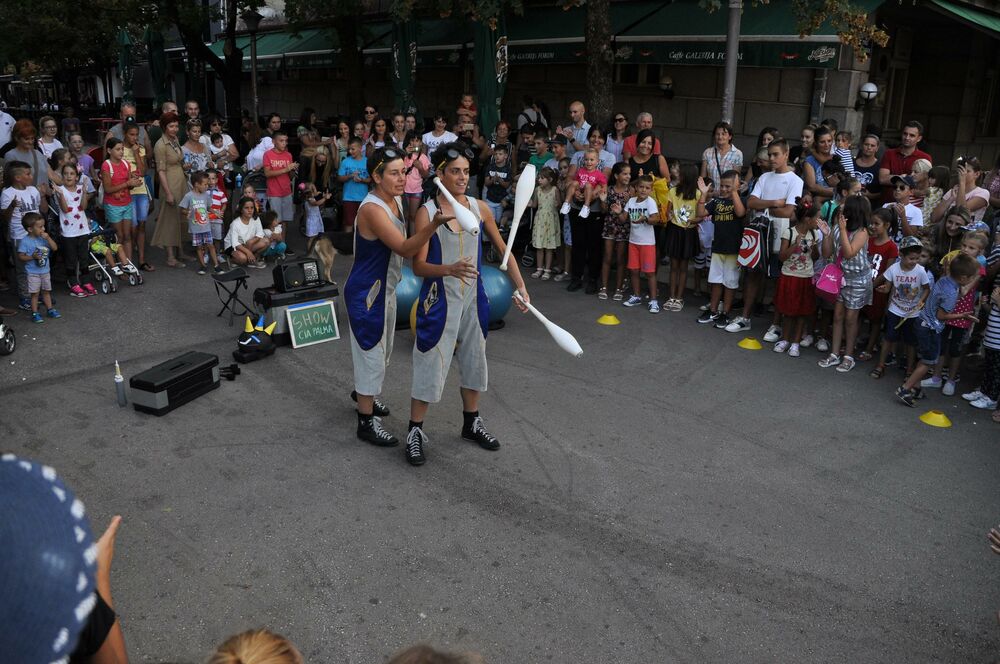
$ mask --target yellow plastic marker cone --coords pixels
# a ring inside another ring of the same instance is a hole
[[[612,326],[620,324],[620,320],[615,316],[611,314],[605,314],[597,319],[597,322],[602,325],[607,325]]]
[[[952,426],[952,422],[942,411],[934,410],[930,410],[921,415],[919,419],[926,424],[932,426],[942,428],[948,428]]]
[[[743,349],[748,350],[762,350],[762,345],[756,338],[752,337],[746,337],[739,342],[738,341],[738,346]]]

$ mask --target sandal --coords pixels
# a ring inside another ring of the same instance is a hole
[[[551,277],[551,270],[547,269],[544,269],[541,278],[543,280],[549,280]]]
[[[167,267],[182,269],[186,267],[186,263],[174,260],[176,261],[166,263]]]
[[[869,376],[874,379],[879,379],[883,376],[885,368],[883,365],[879,365],[871,370],[869,373]]]
[[[858,354],[857,360],[862,362],[871,360],[873,357],[872,353],[866,352],[868,351],[864,351]]]
[[[602,287],[598,290],[597,297],[602,300],[607,300],[608,298],[607,288],[606,287]]]
[[[542,268],[538,268],[540,269],[536,269],[530,276],[534,279],[537,279],[541,277],[543,273],[544,272]]]
[[[152,265],[147,262],[143,262],[139,265],[139,269],[143,271],[147,271],[150,272],[155,271],[155,269]]]

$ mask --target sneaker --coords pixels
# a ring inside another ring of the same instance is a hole
[[[932,377],[924,379],[920,382],[920,387],[927,389],[940,389],[942,386],[942,382],[940,376],[932,376]]]
[[[824,359],[819,361],[818,364],[821,368],[826,368],[833,367],[841,363],[840,357],[835,354],[831,354]]]
[[[44,320],[41,314],[37,312],[33,312],[32,315],[32,322],[37,323],[42,323],[45,321]]]
[[[637,295],[631,295],[623,304],[624,306],[629,307],[634,307],[640,305],[643,301],[641,297]]]
[[[764,342],[773,343],[779,340],[781,336],[781,329],[779,326],[771,324],[763,337]]]
[[[648,308],[649,313],[656,314],[660,313],[660,307],[659,303],[655,300],[651,300],[649,303]]]
[[[384,417],[390,415],[390,409],[377,397],[373,397],[373,415],[380,417]],[[357,404],[357,392],[352,390],[351,395],[351,399]]]
[[[467,428],[463,427],[461,437],[478,443],[480,447],[486,450],[494,451],[500,448],[500,441],[486,430],[483,421],[481,417],[477,416],[473,419],[471,427]]]
[[[47,312],[48,317],[54,319],[58,319],[62,317],[59,311],[53,307],[48,309]]]
[[[213,272],[217,274],[225,272],[225,268],[221,264],[218,264],[214,267]]]
[[[25,311],[31,311],[31,304],[30,299],[26,298],[22,298],[19,303],[18,308]]]
[[[803,348],[807,348],[814,344],[814,337],[810,334],[806,334],[801,340],[799,345]]]
[[[720,313],[718,319],[715,321],[714,328],[722,330],[726,330],[731,321],[728,316],[724,313]]]
[[[565,215],[569,213],[570,211],[570,205],[568,202],[564,202],[560,208],[560,213],[561,215]]]
[[[855,364],[855,359],[849,355],[845,355],[842,360],[840,364],[836,367],[836,371],[843,373],[849,372],[854,368]]]
[[[751,329],[751,325],[750,320],[741,316],[736,316],[725,328],[726,331],[732,333],[747,331]]]
[[[962,398],[967,401],[972,402],[976,401],[983,398],[989,398],[979,390],[975,390],[975,391],[968,393],[962,395]]]
[[[714,314],[711,310],[703,309],[697,320],[698,323],[703,324],[713,323],[720,319],[724,315],[720,312],[715,312]]]
[[[926,392],[922,388],[918,387],[912,390],[913,394],[915,400],[922,400],[927,398]]]
[[[88,295],[79,284],[75,284],[69,289],[71,297],[82,298],[86,298]]]
[[[198,275],[203,275],[207,274],[205,267],[203,265],[199,265],[197,272]]]
[[[97,291],[95,287],[90,283],[85,283],[87,284],[83,284],[83,289],[86,291],[87,295],[97,295]]]
[[[819,337],[816,342],[815,346],[818,351],[825,353],[830,350],[830,345],[828,341],[823,337]]]
[[[915,401],[913,392],[904,388],[902,385],[895,392],[896,397],[904,404],[910,407],[915,407]]]
[[[557,282],[561,282],[569,279],[569,274],[565,272],[560,272],[553,277],[553,280]]]
[[[618,301],[622,301],[624,296],[623,292],[621,289],[617,289],[612,297],[613,300]]]
[[[970,403],[971,406],[978,409],[991,410],[996,410],[998,405],[997,401],[990,399],[989,397],[984,395],[983,397]]]
[[[711,302],[704,304],[699,307],[699,310],[703,312],[706,311],[710,311],[711,309]]]
[[[373,416],[362,423],[359,421],[357,432],[357,437],[376,446],[389,447],[396,446],[399,442],[397,438],[381,427],[381,418],[377,416]]]
[[[949,380],[945,382],[942,388],[942,395],[947,396],[954,396],[956,389],[956,381]]]
[[[786,351],[791,344],[786,340],[781,340],[774,344],[773,351],[776,353],[782,353]]]
[[[598,299],[603,300],[607,300],[608,298],[607,288],[605,287],[601,287],[598,291],[597,295]]]
[[[423,451],[423,443],[428,442],[428,438],[420,427],[412,427],[409,432],[406,439],[405,454],[406,459],[411,465],[418,466],[424,464],[426,460]]]
[[[796,344],[794,343],[790,345],[788,352],[788,356],[793,357],[800,357],[801,352],[800,351],[800,344]]]
[[[582,219],[588,218],[590,213],[590,209],[588,205],[583,205],[578,216]]]

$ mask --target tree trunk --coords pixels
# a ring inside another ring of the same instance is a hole
[[[609,122],[613,109],[613,73],[614,57],[610,17],[610,0],[588,0],[586,7],[586,21],[585,28],[587,48],[587,87],[589,98],[587,117],[592,125],[603,126]]]
[[[346,115],[350,117],[358,117],[363,105],[368,102],[365,98],[364,79],[362,68],[362,55],[358,43],[358,19],[354,14],[337,19],[335,28],[340,46],[339,59],[344,71],[348,107]]]

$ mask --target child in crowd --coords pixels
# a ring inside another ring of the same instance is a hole
[[[220,177],[224,177],[233,171],[232,159],[228,149],[224,142],[224,136],[220,133],[215,133],[210,136],[211,146],[211,160],[220,172]]]
[[[668,222],[665,234],[665,255],[670,258],[670,297],[663,305],[667,311],[680,312],[683,308],[683,299],[687,276],[688,262],[700,252],[700,245],[697,226],[699,220],[698,209],[702,194],[698,187],[699,171],[698,166],[692,163],[681,165],[679,182],[676,187],[671,188],[667,195],[667,205],[662,215],[663,219]]]
[[[124,251],[123,245],[119,242],[107,242],[104,230],[96,221],[90,221],[90,233],[91,237],[89,248],[90,252],[105,259],[108,271],[112,274],[119,277],[123,281],[127,279],[127,274],[135,271],[129,264],[129,260]]]
[[[658,223],[660,218],[656,204],[651,196],[653,183],[651,177],[644,175],[635,180],[635,196],[629,199],[625,207],[625,212],[630,223],[628,258],[628,267],[631,273],[632,294],[623,304],[629,308],[642,304],[640,274],[647,276],[649,295],[648,312],[655,314],[661,312],[657,298],[656,261],[656,243],[652,224]]]
[[[321,213],[322,206],[332,197],[332,192],[322,192],[318,191],[314,183],[305,183],[304,191],[306,202],[306,218],[305,222],[306,226],[305,235],[307,239],[306,253],[311,251],[319,235],[324,232],[324,225]]]
[[[208,191],[211,195],[211,205],[209,213],[209,223],[216,252],[222,251],[223,230],[225,211],[228,202],[228,198],[225,192],[220,186],[221,170],[208,170]]]
[[[224,241],[224,246],[232,262],[242,266],[264,268],[264,262],[257,259],[273,244],[267,240],[265,231],[261,227],[261,223],[256,214],[256,201],[251,197],[242,197],[238,204],[238,217],[231,223]],[[266,213],[270,220],[280,228],[279,216],[276,211],[271,210]],[[280,245],[283,251],[283,241]]]
[[[558,211],[559,192],[556,187],[556,174],[552,169],[544,167],[539,171],[537,185],[534,191],[530,206],[536,208],[532,231],[532,244],[536,250],[536,269],[530,277],[546,280],[551,279],[551,271],[554,254],[560,243],[560,223]]]
[[[502,203],[513,183],[512,169],[509,160],[508,149],[506,145],[497,145],[494,150],[493,155],[486,169],[484,181],[485,193],[484,199],[499,226],[503,212]]]
[[[83,185],[78,182],[77,166],[67,163],[62,170],[62,178],[63,184],[56,187],[55,192],[59,206],[60,230],[63,240],[63,255],[70,295],[79,298],[96,295],[96,290],[89,280],[87,246],[88,248],[89,222],[85,212],[89,198]]]
[[[929,214],[940,202],[950,182],[950,172],[948,168],[944,166],[931,167],[927,177],[928,179],[927,188],[923,201],[922,210],[926,210]]]
[[[911,167],[911,171],[910,175],[914,183],[912,194],[912,203],[923,211],[931,208],[925,208],[925,198],[929,188],[929,173],[932,168],[932,164],[929,160],[920,158],[914,161]]]
[[[719,195],[706,202],[710,187],[702,181],[699,186],[703,196],[698,200],[697,216],[711,215],[714,227],[714,234],[711,246],[711,259],[707,283],[711,284],[711,297],[708,309],[702,312],[696,322],[704,324],[713,323],[716,328],[723,329],[728,325],[735,294],[739,287],[740,269],[738,258],[746,209],[739,195],[740,179],[738,171],[730,170],[721,174],[719,186]]]
[[[680,178],[680,169],[681,163],[679,159],[673,158],[669,158],[666,160],[668,171],[669,187],[675,187],[678,185]]]
[[[563,255],[562,269],[558,273],[554,275],[554,281],[563,281],[569,279],[571,271],[572,243],[571,227],[568,214],[559,212],[562,218],[562,233]],[[558,160],[558,168],[559,178],[557,181],[557,188],[560,193],[560,198],[564,200],[566,192],[568,188],[568,174],[571,163],[569,157],[564,157]]]
[[[843,280],[834,309],[831,354],[818,363],[821,368],[836,367],[839,372],[848,372],[855,366],[854,351],[859,326],[858,317],[861,309],[872,302],[872,284],[871,263],[868,256],[867,248],[869,237],[867,229],[871,218],[871,207],[867,199],[860,196],[852,196],[837,210],[836,225],[831,229],[824,223],[819,227],[823,232],[823,255],[828,259],[835,256],[834,262],[838,264],[843,272]],[[840,355],[842,342],[846,336],[844,355]]]
[[[528,163],[539,169],[543,168],[549,160],[553,158],[553,153],[548,150],[548,146],[549,140],[543,133],[539,132],[534,138],[535,148],[535,153],[529,158]]]
[[[254,187],[251,184],[247,183],[243,185],[241,192],[241,198],[251,198],[255,203],[255,216],[260,217],[261,212],[263,205],[266,201],[262,194],[258,195]]]
[[[931,265],[930,269],[937,274],[940,273],[941,266],[946,262],[944,257],[952,255],[961,248],[965,232],[964,228],[971,224],[971,216],[968,210],[961,206],[954,206],[947,211],[943,223],[938,224],[938,228],[935,239],[935,246],[937,250],[935,263]]]
[[[590,213],[590,203],[606,190],[607,184],[607,179],[603,172],[598,169],[599,156],[597,150],[587,149],[584,153],[581,165],[577,170],[574,179],[568,183],[565,198],[559,213],[567,215],[570,211],[571,203],[576,193],[582,189],[584,201],[579,213],[579,218],[587,218]]]
[[[270,211],[264,214],[264,217],[262,221],[264,236],[270,243],[262,256],[266,257],[282,257],[285,255],[287,248],[283,226],[277,216]]]
[[[1000,410],[997,410],[1000,397],[1000,286],[993,288],[988,304],[989,312],[983,340],[984,354],[983,372],[979,389],[961,396],[973,406],[980,409],[993,410],[992,421],[1000,423]]]
[[[9,238],[8,256],[16,255],[18,242],[29,235],[22,224],[23,216],[28,213],[39,212],[43,215],[48,213],[47,196],[42,195],[42,190],[47,194],[47,186],[40,183],[41,190],[33,186],[33,175],[31,166],[24,162],[13,160],[6,163],[4,176],[11,184],[0,193],[0,214],[8,224],[8,232],[4,235]],[[27,276],[24,262],[17,260],[15,264],[15,273],[17,290],[20,301],[19,308],[26,311],[31,310]]]
[[[368,192],[368,185],[371,180],[367,171],[367,164],[363,156],[363,141],[355,136],[350,139],[348,145],[348,157],[342,161],[338,169],[338,179],[343,185],[343,197],[341,209],[342,215],[342,230],[346,232],[353,231],[354,224],[360,204]]]
[[[20,220],[26,235],[18,240],[17,249],[19,262],[24,265],[33,323],[41,323],[45,321],[38,311],[39,294],[50,318],[61,318],[59,311],[53,307],[51,296],[50,254],[57,249],[57,245],[45,230],[45,219],[37,212],[26,212]]]
[[[944,358],[939,372],[921,382],[921,388],[941,389],[944,396],[954,395],[962,360],[966,353],[971,336],[973,321],[967,318],[959,318],[947,321],[941,334],[941,347]],[[978,304],[978,296],[977,287],[981,278],[985,277],[986,271],[981,259],[988,244],[988,237],[983,233],[971,230],[964,235],[959,252],[977,260],[979,266],[977,277],[968,285],[961,288],[952,313],[957,314],[970,313],[974,315]],[[947,272],[955,256],[947,256],[943,271]]]
[[[103,205],[105,222],[113,226],[119,241],[125,248],[126,255],[131,259],[131,244],[133,213],[131,190],[143,184],[142,178],[124,158],[125,142],[113,137],[107,140],[106,147],[107,158],[101,165],[101,183],[103,187]]]
[[[972,312],[954,313],[960,290],[973,282],[978,277],[979,265],[975,259],[960,253],[949,264],[949,273],[935,283],[914,327],[916,337],[919,360],[913,372],[896,391],[896,397],[907,406],[914,407],[917,399],[922,397],[922,392],[919,386],[929,369],[937,365],[941,347],[941,336],[947,321],[965,319],[977,321]]]
[[[188,217],[189,231],[192,237],[192,245],[196,247],[198,262],[198,275],[206,274],[206,262],[205,258],[206,250],[216,272],[222,271],[213,241],[209,218],[212,201],[211,196],[208,192],[209,179],[207,173],[200,170],[191,175],[192,190],[188,191],[179,203],[178,207],[182,215]]]
[[[841,130],[835,132],[835,146],[833,153],[839,160],[840,164],[847,176],[851,177],[855,177],[855,168],[852,150],[853,135],[850,131]]]
[[[932,288],[936,279],[932,269],[933,258],[936,252],[934,244],[928,240],[921,240],[921,250],[918,262],[925,270],[928,276],[930,288]]]
[[[915,320],[930,292],[930,282],[928,273],[919,263],[921,252],[925,249],[919,239],[911,236],[903,238],[899,250],[900,257],[899,261],[891,265],[876,278],[874,285],[876,292],[889,298],[887,311],[885,317],[885,331],[878,364],[869,374],[872,378],[878,379],[883,376],[889,355],[895,350],[898,341],[902,341],[910,350],[916,341],[914,330]]]
[[[819,257],[819,237],[817,233],[819,208],[800,199],[796,208],[795,224],[790,226],[782,235],[779,255],[782,265],[775,297],[775,306],[784,318],[781,328],[783,332],[782,338],[776,342],[773,351],[780,354],[787,350],[790,357],[800,357],[800,344],[808,317],[815,312],[816,300],[815,288],[813,284],[813,261]]]
[[[604,245],[601,274],[601,287],[598,292],[598,299],[607,299],[612,257],[616,266],[614,300],[621,301],[624,296],[622,289],[625,265],[625,250],[628,245],[631,223],[626,209],[630,196],[631,169],[628,162],[618,162],[613,166],[611,175],[612,183],[607,192],[608,213],[605,217],[602,233]]]
[[[425,180],[430,176],[430,160],[423,150],[421,135],[414,131],[410,131],[405,134],[404,140],[406,155],[404,159],[404,165],[406,169],[406,176],[404,188],[404,197],[407,203],[407,223],[411,232],[413,231],[413,221],[420,207]]]
[[[882,275],[889,266],[895,263],[899,255],[898,247],[889,236],[889,229],[892,219],[892,212],[884,207],[873,212],[869,228],[868,254],[871,262],[873,283]],[[873,358],[874,349],[879,339],[888,302],[888,295],[880,291],[873,291],[872,303],[862,310],[870,325],[868,339],[864,349],[858,356],[859,361],[867,361]]]
[[[895,242],[899,243],[904,236],[916,235],[923,224],[923,212],[911,202],[914,183],[912,176],[905,176],[895,175],[890,178],[893,189],[894,203],[886,203],[883,207],[891,208],[895,212],[898,223],[893,225],[893,229],[890,234]]]

